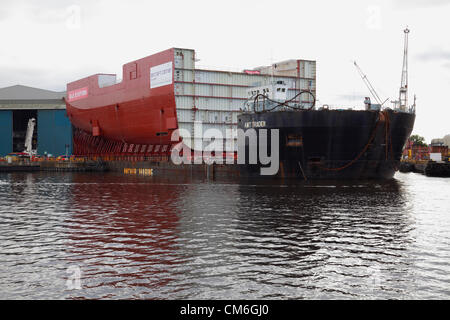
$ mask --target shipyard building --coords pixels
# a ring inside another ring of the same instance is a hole
[[[57,156],[72,153],[72,126],[66,114],[66,106],[64,100],[65,92],[57,92],[36,88],[20,85],[16,85],[10,87],[0,88],[0,156],[4,156],[13,152],[23,152],[25,149],[25,141],[28,125],[30,119],[35,119],[35,125],[32,137],[32,149],[37,151],[38,156],[46,154]]]

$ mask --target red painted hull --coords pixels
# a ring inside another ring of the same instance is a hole
[[[74,138],[74,154],[80,154],[93,153],[104,154],[106,149],[98,147],[99,141],[105,141],[101,144],[116,145],[115,149],[128,150],[132,144],[134,149],[143,150],[144,146],[155,149],[163,150],[162,146],[170,146],[178,141],[171,141],[172,132],[178,128],[174,91],[173,72],[171,72],[171,82],[167,79],[163,86],[151,86],[150,71],[152,67],[173,64],[174,58],[174,50],[170,49],[160,53],[123,65],[123,82],[101,88],[99,84],[99,78],[106,75],[95,75],[67,84],[68,95],[66,101],[67,112],[70,120],[74,127],[78,129]],[[82,141],[85,134],[93,136],[90,142]],[[86,145],[76,145],[82,142]]]

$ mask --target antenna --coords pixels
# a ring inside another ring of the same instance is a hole
[[[408,103],[408,35],[410,31],[407,27],[404,31],[404,47],[403,66],[402,71],[401,84],[399,92],[399,106],[400,110],[405,111],[407,107]]]
[[[386,99],[383,103],[377,93],[371,84],[366,75],[362,72],[361,68],[357,65],[356,61],[354,61],[354,64],[358,71],[361,77],[369,90],[373,97],[381,107],[386,101],[387,101]]]

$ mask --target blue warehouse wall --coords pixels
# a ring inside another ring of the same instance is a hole
[[[44,155],[45,153],[55,156],[64,155],[66,152],[66,146],[68,146],[68,155],[72,154],[72,129],[71,124],[67,116],[65,110],[38,110],[38,146],[37,154]]]
[[[4,156],[12,152],[13,141],[12,138],[13,129],[12,124],[13,124],[12,117],[12,110],[2,110],[0,113],[0,156]]]

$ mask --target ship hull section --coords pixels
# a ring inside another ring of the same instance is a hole
[[[389,110],[381,112],[371,111],[360,111],[305,110],[301,111],[286,111],[246,114],[240,115],[238,122],[239,128],[247,132],[253,124],[263,125],[263,128],[255,128],[259,140],[260,129],[279,129],[279,154],[280,166],[276,177],[301,179],[305,180],[314,179],[391,179],[397,170],[401,156],[403,147],[413,128],[415,118],[414,114]],[[249,141],[247,138],[245,148],[247,157],[246,164],[241,166],[241,175],[248,176],[261,176],[261,163],[249,164],[248,153],[250,148]],[[268,143],[270,151],[271,140]]]
[[[174,90],[173,74],[174,62],[174,49],[170,49],[123,65],[123,80],[115,84],[115,75],[98,74],[72,82],[67,85],[67,92],[66,107],[68,116],[74,127],[85,132],[93,137],[100,137],[109,141],[126,144],[145,145],[170,145],[175,143],[171,141],[172,132],[178,128]],[[111,84],[106,81],[113,81]]]

